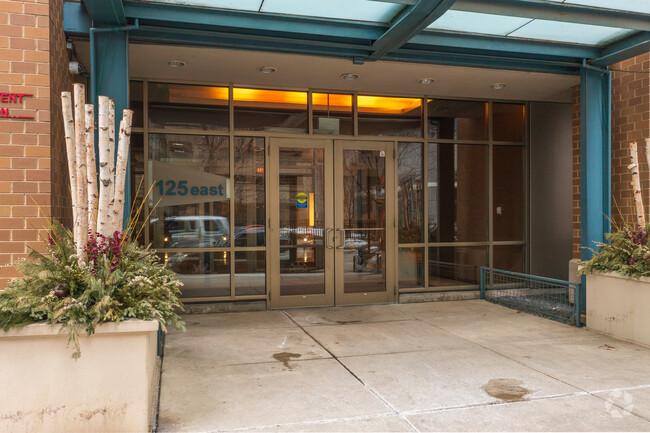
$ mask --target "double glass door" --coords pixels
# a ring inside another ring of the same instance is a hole
[[[269,252],[270,270],[269,279],[271,308],[343,305],[387,302],[393,300],[394,244],[394,196],[386,192],[394,191],[393,142],[340,141],[339,140],[293,139],[272,139],[270,143],[270,187]]]

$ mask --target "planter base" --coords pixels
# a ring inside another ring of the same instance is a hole
[[[650,278],[632,279],[612,273],[606,274],[587,274],[586,308],[587,318],[587,328],[624,340],[635,343],[650,346]]]
[[[92,337],[80,337],[81,358],[76,360],[71,357],[73,349],[66,346],[68,334],[59,334],[60,326],[35,324],[0,332],[0,388],[5,396],[0,407],[0,432],[148,432],[155,415],[154,401],[157,394],[160,363],[157,354],[158,321],[127,320],[117,325],[113,323],[101,324]]]

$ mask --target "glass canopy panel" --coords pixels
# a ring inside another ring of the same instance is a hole
[[[392,3],[366,0],[338,0],[316,1],[294,0],[265,0],[262,5],[260,12],[307,16],[307,17],[328,18],[361,21],[381,22],[386,23],[392,20],[405,5]]]
[[[535,19],[528,24],[513,32],[508,36],[531,39],[547,40],[561,42],[596,45],[606,44],[634,32],[634,30],[592,25]]]
[[[553,2],[587,6],[610,9],[643,13],[650,14],[650,1],[646,0],[547,0]]]
[[[253,11],[258,12],[263,0],[155,0],[151,3],[165,3],[177,5],[200,7],[219,9],[229,9],[236,10]]]
[[[525,18],[497,15],[451,10],[449,10],[433,23],[426,28],[431,29],[436,29],[475,33],[505,36],[531,21],[531,18]]]

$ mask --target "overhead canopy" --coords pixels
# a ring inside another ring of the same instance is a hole
[[[138,2],[117,0],[84,0],[84,3],[65,3],[64,26],[67,34],[86,34],[91,26],[102,27],[137,23],[138,28],[128,33],[131,41],[288,52],[349,58],[358,61],[387,60],[483,67],[569,74],[576,73],[585,61],[595,66],[605,66],[650,50],[650,0],[313,0],[147,0]]]

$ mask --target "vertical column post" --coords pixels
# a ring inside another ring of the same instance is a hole
[[[99,94],[107,96],[115,101],[115,117],[118,124],[122,117],[123,109],[129,108],[128,42],[128,30],[117,28],[105,28],[99,27],[90,29],[91,79],[90,87],[91,101],[96,106]],[[131,191],[130,156],[128,157],[125,193],[124,221],[125,227],[131,211]],[[116,129],[115,143],[118,141],[119,128]]]
[[[610,72],[586,65],[581,68],[580,98],[581,142],[580,150],[581,166],[581,188],[580,192],[581,204],[581,260],[589,260],[593,254],[588,248],[595,248],[595,242],[605,242],[605,233],[611,232],[611,225],[609,219],[611,215],[611,81]],[[575,296],[580,303],[580,311],[586,311],[586,278],[583,274],[579,296]]]

